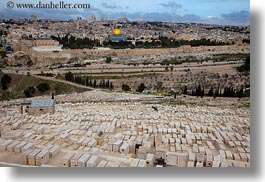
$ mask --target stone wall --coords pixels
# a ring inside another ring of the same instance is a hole
[[[28,113],[32,115],[38,115],[50,113],[50,114],[54,114],[55,110],[55,107],[33,107],[28,109]]]
[[[84,49],[64,50],[59,53],[57,52],[47,51],[39,52],[32,50],[28,51],[29,54],[34,63],[39,66],[43,66],[55,63],[66,63],[71,58],[77,57],[83,59],[81,58],[87,57],[100,58],[108,56],[119,57],[145,56],[152,55],[168,55],[186,53],[201,53],[206,52],[225,51],[229,52],[233,51],[242,52],[250,52],[250,46],[236,46],[204,46],[196,47],[186,46],[182,46],[178,48],[171,48],[149,49],[116,49],[118,50],[110,49],[103,49],[105,50],[97,49]]]

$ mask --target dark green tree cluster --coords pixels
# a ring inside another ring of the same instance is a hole
[[[153,48],[162,47],[161,44],[163,44],[159,41],[156,41],[154,38],[151,42],[145,41],[146,42],[141,41],[137,41],[135,44],[135,48]]]
[[[7,90],[12,80],[12,78],[8,75],[6,74],[2,76],[1,79],[1,84],[2,90]]]
[[[127,92],[131,91],[131,87],[130,86],[126,84],[122,84],[122,90],[126,92]]]
[[[212,86],[209,90],[207,95],[211,97],[212,96],[214,96],[214,91]]]
[[[240,72],[249,72],[250,70],[250,55],[248,55],[245,60],[245,61],[244,65],[243,65],[239,67],[237,67],[237,70]]]
[[[33,87],[29,87],[28,89],[24,90],[24,93],[27,98],[32,97],[33,97],[36,91],[37,90]]]
[[[47,83],[41,83],[37,86],[38,92],[39,90],[42,94],[43,93],[49,90],[50,88],[49,84]]]
[[[112,58],[109,56],[107,57],[106,58],[106,63],[109,64],[112,62]]]
[[[200,85],[196,87],[195,90],[193,88],[192,92],[192,96],[203,97],[204,95],[204,88],[200,87],[202,86]]]
[[[213,96],[214,98],[222,96],[221,90],[219,84],[218,86],[215,90]]]
[[[230,45],[229,43],[222,42],[214,40],[212,40],[203,38],[199,40],[189,40],[191,41],[185,40],[180,40],[179,43],[181,45],[189,45],[193,47],[204,46],[215,46]]]
[[[58,36],[59,37],[53,36],[50,37],[53,39],[59,41],[59,43],[63,45],[63,48],[68,49],[91,49],[96,46],[100,46],[100,43],[96,40],[92,40],[88,38],[77,38],[68,34],[66,36],[61,38]]]
[[[200,85],[198,86],[194,89],[192,89],[192,96],[195,96],[203,98],[206,94],[205,93],[204,88],[200,87],[202,86]],[[219,86],[215,91],[215,93],[213,87],[211,87],[207,94],[207,96],[213,96],[215,97],[220,95],[219,92]]]
[[[56,75],[51,73],[46,73],[40,72],[42,73],[38,74],[37,75],[49,77],[54,77]]]
[[[191,40],[192,41],[186,40],[176,40],[172,38],[169,38],[164,36],[160,36],[158,40],[153,39],[152,41],[137,41],[134,46],[130,41],[113,42],[109,42],[107,41],[102,44],[105,46],[110,47],[116,49],[137,48],[143,48],[147,49],[154,48],[175,48],[179,47],[183,45],[189,45],[193,47],[202,46],[215,46],[228,45],[229,43],[222,42],[218,42],[214,40],[212,41],[209,39]]]
[[[199,40],[190,40],[192,41],[186,40],[176,40],[172,38],[169,38],[164,36],[160,36],[158,40],[153,39],[151,42],[147,42],[137,41],[135,47],[138,48],[156,48],[160,47],[165,48],[176,48],[185,45],[189,45],[193,47],[200,46],[215,46],[228,45],[229,43],[214,41],[216,40],[210,41],[212,40],[203,38]]]
[[[225,97],[237,97],[242,98],[244,95],[244,91],[242,86],[240,90],[237,90],[232,87],[226,87],[225,86],[224,91],[222,96]]]
[[[78,74],[76,74],[76,75],[71,72],[67,72],[65,75],[65,79],[68,81],[83,85],[95,88],[110,89],[112,90],[114,87],[113,88],[113,83],[108,80],[102,79],[98,80],[94,79],[91,78],[86,76],[82,76]]]
[[[209,90],[207,96],[216,98],[217,97],[237,97],[241,98],[245,96],[243,87],[242,85],[240,89],[235,89],[231,86],[224,88],[223,93],[219,87],[215,89],[212,86]],[[205,96],[204,89],[202,89],[200,85],[199,86],[192,90],[192,96],[202,97]]]
[[[192,96],[195,96],[203,98],[205,95],[204,90],[205,89],[200,86],[202,85],[197,86],[195,89],[192,89]],[[212,86],[210,89],[207,94],[209,96],[218,97],[222,96],[222,94],[219,85],[215,90]]]
[[[72,66],[75,67],[86,67],[87,64],[76,63]]]
[[[28,60],[27,63],[28,68],[29,67],[33,66],[33,64],[34,64],[32,60]]]
[[[145,89],[146,88],[144,83],[141,83],[138,87],[136,91],[142,93]]]
[[[88,38],[77,38],[71,35],[67,34],[67,35],[63,37],[51,36],[52,39],[59,41],[59,43],[63,45],[63,48],[68,49],[84,49],[86,48],[91,49],[95,47],[109,47],[113,49],[121,49],[132,48],[130,49],[139,48],[175,48],[179,47],[183,45],[189,45],[193,47],[200,46],[214,46],[229,45],[229,43],[222,42],[203,38],[199,40],[177,40],[172,38],[164,37],[166,36],[161,36],[160,35],[158,39],[152,39],[152,41],[136,41],[135,45],[130,41],[122,41],[118,42],[104,41],[102,46],[98,40],[92,40]]]
[[[181,60],[176,59],[178,58],[172,58],[170,59],[166,59],[164,60],[159,64],[164,65],[178,65],[183,63],[186,61]]]
[[[89,86],[95,88],[108,89],[113,90],[114,87],[113,86],[112,82],[111,82],[108,80],[103,80],[105,79],[101,80],[92,80],[88,78],[90,77],[86,77],[87,81],[86,80],[87,85],[85,86]]]
[[[103,47],[109,47],[113,49],[125,49],[129,48],[133,49],[136,47],[129,41],[122,41],[118,42],[104,41],[103,43]]]
[[[65,79],[68,81],[71,81],[72,82],[74,78],[74,77],[73,73],[69,71],[69,73],[68,71],[65,75]]]
[[[4,58],[8,56],[6,56],[6,51],[0,51],[0,58]]]
[[[0,36],[4,36],[8,35],[8,32],[5,30],[0,30]]]
[[[199,40],[175,40],[175,39],[162,36],[160,36],[158,40],[153,39],[151,42],[147,42],[137,41],[135,45],[135,48],[159,48],[157,47],[165,48],[176,48],[185,45],[189,45],[193,47],[202,46],[214,46],[229,45],[229,43],[221,42],[220,42],[213,40],[203,38]]]
[[[250,44],[250,39],[244,39],[243,38],[242,43],[249,44]]]

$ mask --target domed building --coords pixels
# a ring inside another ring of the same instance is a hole
[[[112,35],[116,35],[117,36],[122,35],[122,33],[120,29],[114,29],[112,33]]]
[[[112,35],[106,39],[108,40],[108,41],[116,43],[120,42],[124,42],[127,41],[127,38],[122,35],[122,31],[119,29],[115,29],[112,31]]]

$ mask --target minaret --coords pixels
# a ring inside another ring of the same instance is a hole
[[[80,25],[81,17],[79,15],[77,18],[76,29],[79,30],[80,29]]]

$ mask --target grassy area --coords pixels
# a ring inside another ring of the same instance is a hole
[[[115,74],[121,74],[119,75],[112,75],[113,74],[112,72],[109,76],[109,73],[77,73],[73,73],[76,75],[80,75],[84,77],[88,77],[90,79],[101,80],[106,79],[104,80],[112,79],[116,79],[133,78],[138,78],[149,77],[158,75],[158,73],[148,72],[137,72],[133,73],[127,72],[129,73],[122,73],[124,74],[117,72],[117,73],[115,72]],[[65,79],[64,75],[59,74],[61,75],[55,77],[58,79],[60,79],[65,80]],[[100,75],[100,74],[104,74],[105,75]]]
[[[190,57],[185,59],[175,58],[168,59],[164,60],[159,64],[163,65],[179,65],[185,63],[197,63],[208,62],[210,60],[214,62],[229,62],[243,60],[248,56],[250,55],[246,53],[239,53],[237,54],[213,54],[212,57],[210,57],[203,59],[198,59],[194,57]]]
[[[239,100],[238,98],[221,98],[221,97],[214,99],[211,97],[198,98],[196,97],[191,97],[187,98],[179,98],[175,99],[171,98],[167,98],[159,100],[158,104],[165,105],[169,105],[176,106],[174,105],[191,106],[204,106],[220,108],[231,108],[235,109],[242,108],[249,108],[250,106],[250,99],[248,98],[244,98]]]
[[[8,88],[8,90],[2,90],[2,88],[0,88],[0,100],[4,100],[21,98],[25,98],[24,90],[25,91],[26,90],[30,87],[34,87],[36,91],[33,96],[47,95],[51,95],[52,91],[56,94],[54,95],[63,94],[77,92],[82,92],[87,90],[83,89],[72,86],[67,85],[67,84],[50,81],[40,79],[30,76],[14,74],[8,74],[12,79],[12,80]],[[42,93],[36,88],[40,83],[45,83],[49,84],[49,90]],[[0,73],[0,78],[4,75],[1,71]]]
[[[213,55],[213,59],[211,59],[215,62],[226,61],[230,62],[228,61],[232,61],[245,60],[248,55],[249,57],[249,54],[241,53],[237,54],[215,54]]]

